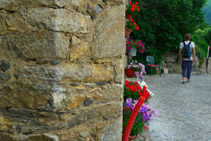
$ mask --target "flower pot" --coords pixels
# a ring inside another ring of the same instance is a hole
[[[125,28],[125,36],[128,37],[132,31],[133,30],[131,30],[127,28]]]
[[[136,56],[137,50],[137,48],[131,47],[131,49],[129,51],[129,56]]]
[[[129,136],[128,141],[134,141],[132,140],[136,139],[137,136],[135,135],[133,136]]]
[[[133,15],[128,13],[127,12],[125,16],[126,18],[127,19],[131,19]]]
[[[125,74],[127,77],[128,78],[133,78],[134,72],[134,70],[132,69],[125,69]]]

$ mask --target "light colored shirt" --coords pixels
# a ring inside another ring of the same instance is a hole
[[[190,46],[191,52],[192,54],[192,48],[195,48],[194,42],[191,42]],[[184,46],[183,42],[181,42],[180,47],[182,50]],[[185,41],[185,44],[188,45],[190,41]],[[185,61],[189,61],[189,59],[185,58],[182,59]],[[190,60],[193,60],[193,57],[191,55]]]

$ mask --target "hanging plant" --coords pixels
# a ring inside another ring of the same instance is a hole
[[[131,19],[129,20],[128,20],[126,24],[126,28],[127,28],[133,31],[134,30],[139,30],[139,28],[136,22],[132,19]]]
[[[139,13],[140,9],[139,5],[138,7],[138,2],[133,2],[135,3],[129,2],[128,6],[127,4],[126,7],[126,13],[129,14],[135,15]]]

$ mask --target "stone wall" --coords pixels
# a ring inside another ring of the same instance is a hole
[[[162,63],[162,68],[167,68],[169,73],[182,73],[181,64],[178,63],[178,54],[177,54],[173,52],[169,52],[165,55],[164,56],[164,61]],[[199,66],[199,61],[200,61],[198,57],[196,55],[196,61],[197,62],[193,63],[192,68],[192,74],[206,74],[206,60],[207,60],[205,57],[204,62],[201,67],[202,68],[197,67]],[[211,74],[211,59],[209,59],[208,70],[208,74]]]
[[[169,52],[165,54],[164,57],[164,61],[162,63],[162,68],[167,68],[169,73],[180,73],[182,72],[181,67],[181,66],[178,62],[178,54],[177,54],[173,52]]]
[[[28,141],[61,141],[87,140],[120,141],[122,136],[122,108],[123,96],[125,40],[124,35],[125,17],[124,19],[125,7],[124,0],[0,0],[0,140],[5,141],[21,140]]]
[[[196,69],[195,73],[196,71],[196,74],[211,74],[211,58],[209,58],[208,63],[207,71],[206,68],[207,58],[204,58],[204,62],[201,67],[201,68]]]

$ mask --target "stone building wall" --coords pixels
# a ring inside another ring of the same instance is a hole
[[[125,20],[124,16],[125,10],[125,5],[124,0],[0,0],[0,141],[24,140],[29,141],[63,141],[86,140],[120,141],[122,136],[122,112],[124,72],[125,44],[124,32]]]

